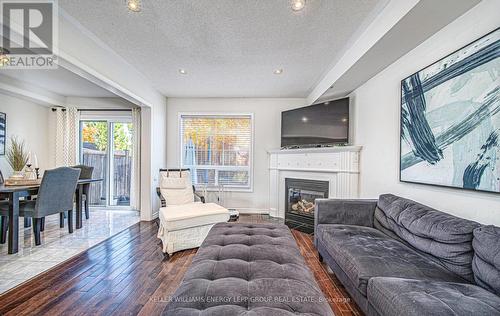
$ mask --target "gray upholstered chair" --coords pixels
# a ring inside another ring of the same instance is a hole
[[[2,216],[0,216],[0,229],[6,225],[7,224],[6,221],[7,219]],[[2,233],[0,231],[0,244],[1,244],[5,243],[6,239],[6,236]],[[0,198],[0,205],[6,206],[7,205],[8,207],[8,200],[3,198]],[[0,169],[0,185],[3,184],[4,184],[4,179],[2,173]]]
[[[73,166],[73,168],[80,169],[81,171],[79,179],[92,179],[94,168],[94,167],[82,165],[76,165],[78,166]],[[85,209],[85,213],[86,219],[89,219],[89,212],[90,184],[86,184],[88,185],[84,185],[82,194],[83,196],[83,200]]]
[[[33,227],[35,238],[35,243],[37,246],[41,244],[42,218],[54,214],[63,213],[67,212],[68,222],[68,229],[69,233],[73,232],[72,216],[73,212],[74,195],[80,174],[80,170],[74,168],[63,167],[45,171],[37,196],[37,199],[33,201],[20,201],[20,217],[33,217]],[[0,212],[3,224],[8,216],[8,206],[0,204]],[[0,229],[3,237],[7,230],[4,224]]]

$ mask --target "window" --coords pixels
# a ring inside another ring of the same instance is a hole
[[[215,187],[222,185],[227,189],[235,191],[240,190],[252,190],[252,176],[253,118],[252,114],[219,115],[197,114],[180,114],[181,162],[182,167],[191,169],[194,184]]]

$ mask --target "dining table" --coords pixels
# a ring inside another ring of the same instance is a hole
[[[37,195],[40,185],[40,184],[21,186],[7,186],[4,184],[0,184],[0,198],[8,200],[9,208],[8,248],[8,254],[14,254],[18,252],[19,244],[19,206],[20,198],[28,198]],[[83,216],[83,207],[82,205],[84,188],[92,183],[101,182],[105,179],[78,179],[75,193],[76,209],[76,228],[78,229],[82,228]]]

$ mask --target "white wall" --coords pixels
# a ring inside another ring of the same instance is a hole
[[[42,170],[52,167],[52,161],[50,161],[49,144],[49,122],[50,108],[19,98],[4,94],[0,94],[0,112],[6,113],[7,117],[6,125],[7,139],[7,145],[10,143],[9,138],[13,135],[17,136],[20,140],[24,140],[28,150],[37,155],[39,166]],[[5,178],[9,177],[12,173],[12,169],[8,163],[5,156],[0,156],[0,168]]]
[[[254,179],[253,192],[230,192],[226,194],[226,206],[230,208],[237,208],[244,211],[269,211],[269,167],[267,150],[279,148],[281,131],[280,123],[281,111],[306,105],[306,99],[240,99],[208,98],[204,99],[170,98],[167,101],[167,167],[172,168],[178,168],[180,163],[179,150],[179,140],[178,112],[237,112],[254,114],[254,169],[253,175]]]
[[[60,62],[71,70],[100,85],[110,87],[112,91],[142,107],[141,122],[141,220],[153,220],[159,207],[159,202],[155,192],[157,181],[158,169],[166,164],[166,135],[165,131],[166,113],[166,98],[154,88],[150,82],[136,69],[80,24],[59,7],[59,52]]]
[[[117,97],[66,97],[66,102],[64,103],[68,106],[73,106],[79,109],[97,109],[101,108],[110,109],[130,109],[138,106],[124,99]]]
[[[167,136],[168,134],[167,127],[169,123],[167,119],[167,108],[164,106],[157,106],[148,111],[151,116],[151,120],[149,121],[152,141],[149,151],[152,155],[152,160],[150,169],[153,175],[152,177],[152,181],[154,188],[151,192],[153,201],[153,218],[156,218],[160,205],[159,199],[156,193],[156,188],[158,185],[159,169],[167,165]],[[141,151],[145,151],[144,142],[141,145]],[[145,112],[143,111],[141,115],[144,117]]]
[[[355,144],[362,145],[360,191],[361,196],[365,198],[374,198],[383,193],[392,193],[414,199],[425,204],[461,217],[471,219],[482,223],[500,225],[500,195],[420,185],[399,183],[399,135],[400,81],[410,75],[473,41],[500,26],[500,21],[496,12],[500,12],[500,0],[485,0],[380,73],[355,91],[352,95],[355,107]]]

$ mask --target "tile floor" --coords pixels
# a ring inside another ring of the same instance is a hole
[[[59,215],[53,215],[46,218],[45,230],[42,234],[42,245],[35,247],[32,228],[24,228],[22,217],[20,221],[20,236],[19,253],[12,255],[7,255],[7,243],[0,245],[0,294],[20,284],[78,254],[127,228],[140,221],[139,213],[135,211],[107,210],[91,210],[90,219],[84,220],[82,229],[75,229],[73,234],[69,234],[67,227],[59,229]]]

